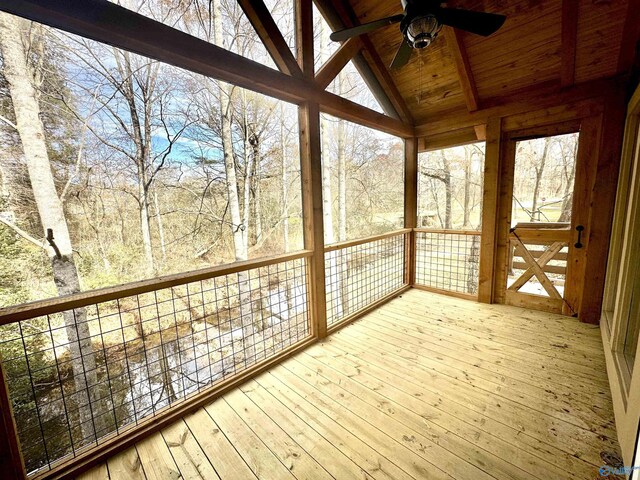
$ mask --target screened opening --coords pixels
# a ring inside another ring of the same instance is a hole
[[[473,295],[477,294],[482,208],[482,188],[485,148],[484,142],[420,153],[418,159],[418,212],[416,240],[416,282],[421,285],[437,289]]]

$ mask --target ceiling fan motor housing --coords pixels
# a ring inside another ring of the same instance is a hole
[[[401,24],[401,28],[407,40],[413,48],[420,49],[428,47],[436,38],[441,28],[441,25],[433,14],[427,14],[425,15],[411,18],[409,22],[407,22],[406,26]],[[409,19],[408,15],[405,19]]]

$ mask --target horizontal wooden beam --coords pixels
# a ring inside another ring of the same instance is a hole
[[[281,32],[275,22],[268,9],[262,0],[236,0],[255,30],[276,65],[283,73],[298,77],[302,77],[302,71]]]
[[[479,141],[477,134],[474,126],[461,129],[425,137],[420,137],[418,144],[419,152],[424,152],[465,145]]]
[[[575,85],[565,89],[560,89],[560,85],[556,82],[550,82],[531,88],[524,89],[509,97],[513,100],[503,98],[483,101],[485,107],[474,112],[469,112],[465,109],[448,112],[425,118],[421,124],[416,126],[416,135],[420,137],[437,135],[452,131],[487,123],[488,119],[494,117],[505,117],[533,111],[541,110],[582,100],[601,99],[605,96],[617,91],[624,90],[627,80],[626,76],[618,76],[605,79],[596,80]]]
[[[292,77],[170,27],[105,0],[15,0],[0,4],[0,9],[19,16],[123,49],[210,77],[227,82],[286,101],[298,104],[307,101],[314,101],[320,104],[323,110],[336,116],[401,137],[413,136],[413,127],[398,120],[381,114],[318,88],[312,79]]]
[[[326,62],[317,73],[315,78],[316,82],[320,88],[324,89],[330,84],[346,65],[362,48],[362,42],[360,37],[352,37],[343,43],[339,48]]]

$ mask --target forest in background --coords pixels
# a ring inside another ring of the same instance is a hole
[[[28,72],[35,91],[55,188],[68,227],[70,244],[83,291],[155,276],[300,249],[302,244],[297,107],[289,104],[43,26],[15,20],[24,41]],[[324,175],[326,202],[327,243],[377,233],[402,226],[402,143],[398,139],[323,114],[322,126]],[[44,231],[28,171],[6,76],[0,75],[0,137],[3,148],[0,157],[0,259],[3,278],[0,284],[0,307],[56,295]],[[143,2],[139,9],[146,14],[264,64],[273,64],[235,1],[170,6],[171,1]],[[376,104],[351,63],[329,88],[370,107]],[[270,6],[281,29],[293,47],[293,6],[281,0]],[[329,28],[316,16],[318,65],[330,56]],[[221,12],[213,16],[213,6]]]

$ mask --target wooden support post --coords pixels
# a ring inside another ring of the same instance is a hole
[[[478,301],[485,303],[492,303],[494,295],[494,278],[497,236],[497,227],[499,207],[500,174],[501,166],[501,142],[502,130],[500,118],[490,118],[487,123],[486,134],[486,145],[483,188],[482,215],[482,225],[479,272]]]
[[[312,250],[313,254],[308,260],[307,275],[307,300],[310,307],[312,336],[321,339],[327,336],[327,327],[325,277],[324,228],[322,188],[322,172],[320,118],[319,104],[310,101],[299,105],[299,127],[304,239],[305,249]],[[296,37],[297,59],[305,78],[313,79],[314,74],[313,24],[312,11],[312,0],[295,0],[296,22]]]
[[[314,76],[314,60],[313,37],[313,5],[312,0],[295,0],[296,40],[296,46],[297,60],[305,78],[312,79]]]
[[[21,480],[26,478],[26,474],[22,457],[15,423],[13,417],[11,403],[5,377],[1,363],[0,364],[0,396],[0,472],[2,472],[2,478],[8,480]]]
[[[418,140],[416,137],[405,139],[405,155],[404,196],[404,227],[414,229],[417,227],[417,199],[418,165]],[[409,285],[415,285],[415,257],[416,251],[415,230],[407,234],[408,238],[406,245],[405,256],[406,260],[405,275],[405,282]]]
[[[323,216],[320,124],[319,109],[317,104],[310,103],[299,106],[299,120],[300,142],[304,239],[305,249],[313,250],[313,254],[308,260],[308,301],[310,306],[312,333],[316,338],[324,338],[327,334],[325,279],[324,233]]]
[[[623,91],[618,91],[605,102],[598,154],[597,173],[591,194],[591,207],[586,259],[584,276],[585,280],[578,316],[581,322],[597,324],[600,318],[612,221],[616,192],[625,120],[626,105]]]

